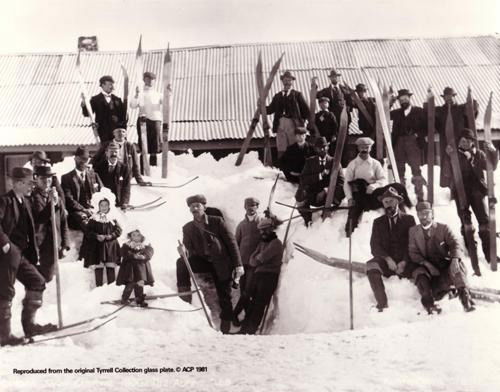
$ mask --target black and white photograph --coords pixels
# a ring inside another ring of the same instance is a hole
[[[405,2],[394,0],[2,0],[0,19],[0,357],[0,391],[32,391],[349,392],[494,392],[500,389],[500,257],[497,196],[500,192],[500,0],[425,0]]]

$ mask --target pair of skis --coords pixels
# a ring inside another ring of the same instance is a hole
[[[141,204],[137,205],[128,205],[125,209],[125,211],[146,211],[155,209],[165,204],[166,202],[167,201],[162,201],[162,197],[161,196],[159,197],[146,203]]]
[[[181,188],[191,183],[199,178],[199,176],[196,176],[191,179],[181,184],[175,185],[171,185],[163,183],[153,183],[150,185],[147,186],[158,188],[167,188],[174,189]],[[138,184],[131,184],[134,185],[140,185]]]

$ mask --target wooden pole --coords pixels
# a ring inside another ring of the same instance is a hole
[[[353,331],[354,327],[353,294],[353,275],[352,252],[352,219],[348,217],[349,221],[349,257],[349,289],[350,311],[350,329]]]
[[[58,316],[58,327],[62,329],[63,323],[62,313],[61,294],[61,286],[59,268],[58,262],[59,248],[57,233],[56,217],[55,212],[55,207],[53,199],[52,192],[56,192],[55,187],[51,189],[50,200],[51,225],[53,241],[53,253],[54,263],[56,282],[57,306]]]
[[[169,135],[171,120],[171,106],[172,90],[171,86],[172,70],[172,59],[169,47],[168,46],[164,59],[163,80],[163,95],[162,108],[163,112],[162,135],[163,144],[162,149],[162,178],[167,178],[168,174],[168,164],[169,142]]]

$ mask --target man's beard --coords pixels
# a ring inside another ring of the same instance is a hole
[[[410,106],[410,103],[406,102],[404,102],[400,104],[401,108],[406,109]]]
[[[397,211],[396,207],[389,206],[385,208],[386,214],[386,215],[390,216],[394,216],[395,215]]]

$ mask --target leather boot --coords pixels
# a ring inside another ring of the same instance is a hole
[[[435,305],[433,296],[432,292],[431,283],[429,277],[425,275],[420,275],[415,282],[418,290],[421,296],[421,302],[422,304],[429,314],[431,314],[434,312],[440,313],[440,308]]]
[[[113,267],[106,267],[107,284],[109,285],[115,281],[115,268]]]
[[[130,301],[129,299],[132,292],[134,288],[134,283],[130,283],[126,285],[122,294],[121,302],[122,304],[126,304],[130,303]]]
[[[42,305],[42,300],[43,292],[39,291],[35,291],[27,290],[25,297],[23,300],[23,309],[21,315],[21,321],[24,333],[26,337],[30,337],[35,335],[42,334],[57,330],[57,326],[53,324],[49,324],[41,325],[35,323],[35,316],[37,311]]]
[[[489,255],[490,249],[490,240],[489,229],[488,227],[484,227],[480,224],[478,234],[481,240],[482,248],[483,252],[488,263],[490,263],[490,253]]]
[[[138,306],[143,307],[147,307],[148,305],[145,301],[144,289],[143,286],[137,285],[135,285],[134,290],[135,300]]]
[[[474,311],[475,309],[474,303],[471,297],[469,290],[466,288],[459,288],[458,291],[458,295],[465,311],[468,312]]]
[[[104,269],[102,268],[97,268],[94,270],[95,276],[96,287],[104,286],[103,285],[103,279]]]
[[[367,272],[367,276],[369,281],[377,303],[377,308],[380,313],[383,309],[388,308],[388,302],[383,281],[382,280],[382,276],[380,272],[376,270],[371,270]]]
[[[220,331],[224,334],[229,334],[231,326],[231,321],[229,320],[221,320],[220,329]]]
[[[190,293],[188,294],[180,295],[179,297],[184,301],[190,304],[192,303],[192,294]],[[178,286],[178,291],[179,293],[192,291],[190,286]]]
[[[11,334],[11,302],[6,300],[0,300],[0,346],[13,345],[19,345],[24,343],[25,339],[21,337],[17,337]]]
[[[411,181],[414,186],[415,190],[415,193],[419,202],[424,200],[424,195],[423,186],[427,184],[423,176],[414,176]]]

